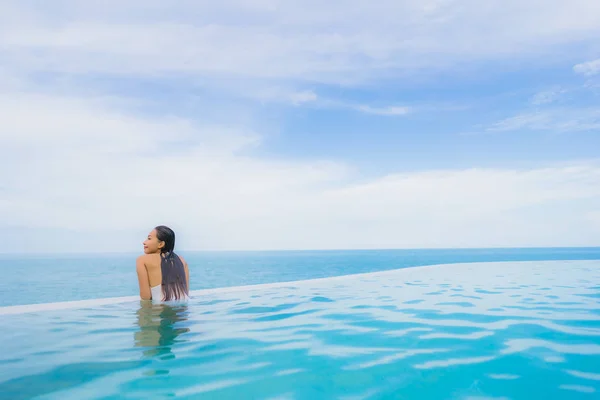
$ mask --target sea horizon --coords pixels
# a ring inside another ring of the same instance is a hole
[[[600,247],[559,247],[533,248],[486,248],[412,249],[322,250],[218,251],[180,251],[190,266],[190,290],[217,288],[331,277],[433,265],[482,262],[576,260],[600,260]],[[138,293],[135,259],[140,253],[67,253],[11,255],[0,255],[0,269],[6,274],[0,288],[4,295],[0,300],[0,306],[6,306],[136,295]]]
[[[175,249],[175,253],[195,253],[206,253],[210,254],[215,253],[290,253],[295,252],[300,253],[323,252],[362,252],[385,251],[458,251],[464,250],[468,251],[503,250],[551,250],[555,249],[564,250],[600,250],[600,245],[595,246],[508,246],[464,247],[407,247],[389,248],[385,247],[379,248],[332,248],[320,249],[316,248],[290,249],[200,249],[196,250],[190,249]],[[138,251],[120,251],[110,252],[88,251],[56,252],[0,252],[0,257],[23,256],[99,256],[107,255],[112,256],[132,256],[143,254],[142,250]]]

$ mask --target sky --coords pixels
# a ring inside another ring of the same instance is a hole
[[[600,2],[593,0],[472,0],[316,1],[312,0],[144,1],[0,1],[0,252],[15,253],[141,251],[141,242],[154,226],[165,223],[177,232],[177,248],[188,250],[244,250],[600,246]]]

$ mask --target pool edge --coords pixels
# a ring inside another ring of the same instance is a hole
[[[555,263],[592,262],[600,262],[599,260],[592,259],[586,260],[577,260],[538,260],[516,261],[493,261],[473,262],[447,263],[418,266],[405,267],[396,269],[352,274],[292,281],[287,281],[247,285],[194,290],[189,293],[193,297],[214,294],[242,292],[244,291],[277,288],[293,285],[302,285],[326,281],[336,281],[366,277],[370,277],[383,276],[391,274],[409,274],[416,270],[429,269],[433,269],[452,266],[456,267],[468,265],[509,264]],[[78,300],[60,302],[27,304],[23,305],[16,305],[0,307],[0,315],[13,315],[44,311],[53,311],[67,309],[73,309],[127,303],[141,300],[136,294],[135,296],[126,296]]]

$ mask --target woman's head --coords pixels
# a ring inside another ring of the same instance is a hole
[[[168,253],[174,251],[175,241],[175,235],[174,231],[166,226],[161,225],[154,228],[148,235],[147,239],[143,243],[144,247],[144,251],[146,254],[161,253]]]

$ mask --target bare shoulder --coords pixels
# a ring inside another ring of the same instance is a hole
[[[146,270],[146,259],[144,256],[146,255],[141,255],[136,258],[136,270],[138,274],[143,274],[147,273]]]
[[[183,256],[182,256],[178,254],[177,254],[180,259],[185,266],[187,266],[187,263]]]
[[[136,265],[139,267],[144,267],[148,269],[153,269],[155,266],[157,262],[156,257],[153,257],[153,254],[144,254],[139,256],[138,256],[136,260]]]

